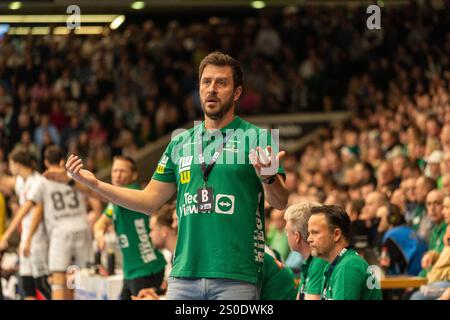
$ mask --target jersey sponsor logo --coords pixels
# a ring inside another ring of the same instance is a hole
[[[228,214],[232,214],[234,213],[234,209],[235,197],[232,195],[221,194],[217,194],[216,199],[215,213]]]
[[[165,170],[165,168],[169,159],[170,158],[166,155],[163,155],[159,163],[158,164],[156,172],[160,174],[163,174]]]
[[[185,184],[190,182],[190,168],[193,160],[193,156],[184,156],[180,158],[179,163],[179,168],[180,178],[181,184]]]
[[[129,247],[129,242],[127,236],[125,234],[121,234],[120,236],[119,234],[118,241],[120,248],[125,248]]]
[[[134,222],[136,230],[139,240],[139,245],[138,245],[141,258],[144,263],[148,263],[154,260],[156,260],[156,256],[153,248],[150,242],[149,236],[146,228],[146,224],[144,219],[136,219]]]

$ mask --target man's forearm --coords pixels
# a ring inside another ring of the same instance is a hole
[[[141,190],[131,189],[123,187],[115,186],[111,184],[100,181],[99,180],[96,186],[90,186],[90,188],[104,198],[113,203],[131,210],[140,212],[144,213],[148,215],[153,209],[151,202],[148,198],[148,196],[145,192]]]
[[[277,174],[276,180],[271,184],[263,184],[267,200],[271,206],[277,209],[282,210],[286,208],[289,193],[285,185],[281,176]]]

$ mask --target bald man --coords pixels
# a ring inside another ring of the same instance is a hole
[[[442,251],[444,247],[444,243],[443,239],[447,228],[447,224],[444,218],[443,203],[444,197],[441,191],[434,189],[428,194],[426,202],[427,212],[427,216],[431,222],[432,227],[429,242],[429,251],[423,256],[422,261],[422,269],[421,275],[425,276],[427,271],[428,271],[436,261]]]

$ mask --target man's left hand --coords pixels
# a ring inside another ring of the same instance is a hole
[[[263,180],[276,174],[277,174],[279,165],[281,158],[286,155],[286,151],[281,151],[276,155],[272,152],[272,148],[269,146],[266,153],[264,149],[260,147],[251,150],[249,156],[250,161],[255,169],[258,176]]]

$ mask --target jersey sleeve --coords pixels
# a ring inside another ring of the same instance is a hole
[[[43,198],[44,182],[45,182],[44,178],[40,179],[36,179],[36,180],[31,186],[29,190],[26,195],[26,200],[28,201],[29,200],[34,202],[35,203],[39,203],[43,202]]]
[[[113,219],[113,214],[114,206],[110,201],[103,211],[102,214],[106,216],[111,219]]]
[[[164,182],[176,182],[175,171],[175,165],[173,161],[172,154],[173,144],[173,140],[167,147],[165,151],[159,161],[156,169],[151,179],[153,179]]]
[[[308,271],[308,282],[305,286],[305,293],[313,295],[318,295],[322,293],[323,287],[323,280],[325,268],[326,268],[328,263],[324,260],[319,258],[314,258],[311,263],[310,267]]]

